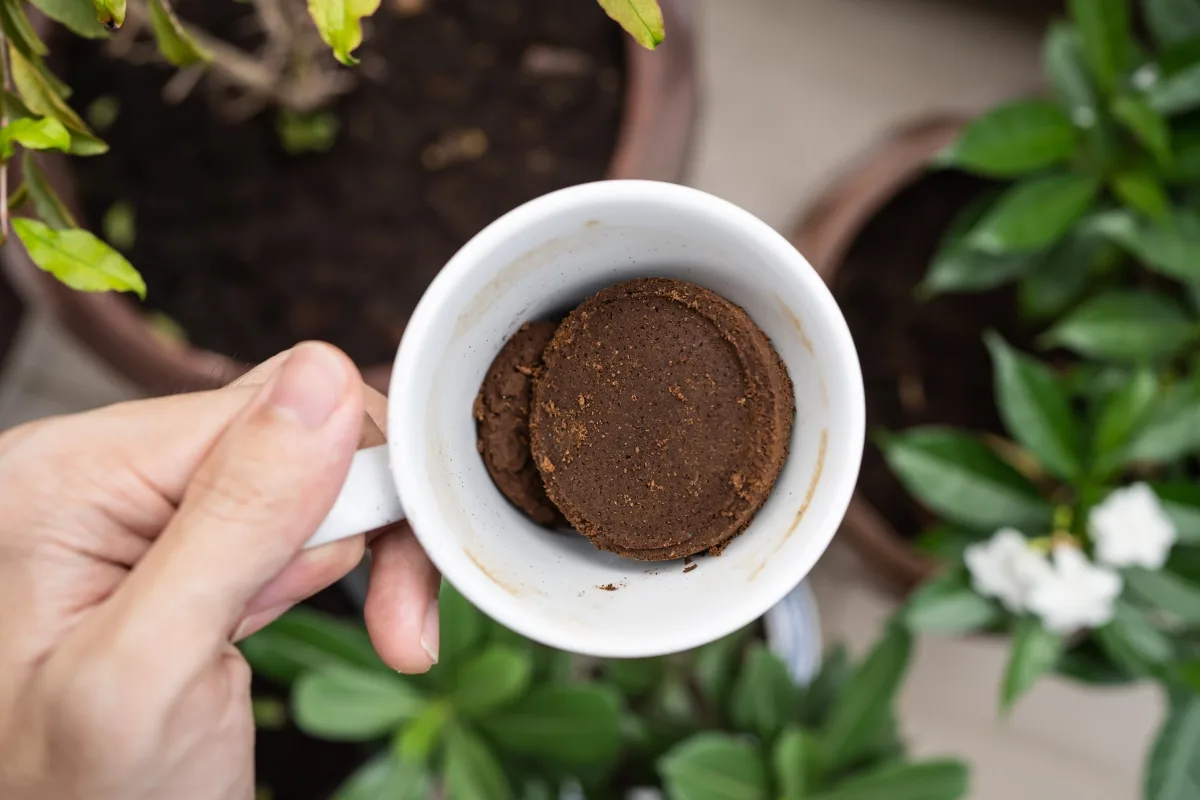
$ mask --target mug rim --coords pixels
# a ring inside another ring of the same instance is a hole
[[[804,580],[831,542],[850,503],[859,472],[865,438],[865,397],[860,364],[849,328],[831,292],[814,269],[786,238],[759,218],[731,202],[702,191],[672,183],[641,180],[605,180],[568,187],[534,199],[508,212],[479,232],[454,255],[429,286],[412,315],[397,352],[389,388],[388,445],[392,480],[414,533],[440,573],[478,609],[510,629],[555,648],[602,657],[645,657],[690,649],[715,640],[761,617]],[[426,543],[437,536],[437,526],[447,524],[434,499],[422,492],[404,492],[426,473],[422,457],[405,456],[414,446],[409,420],[422,418],[425,400],[403,390],[416,384],[417,367],[431,328],[448,323],[446,307],[497,243],[549,216],[612,199],[632,191],[639,201],[655,202],[686,211],[720,215],[757,238],[795,267],[795,279],[811,294],[828,329],[831,348],[844,374],[846,424],[837,446],[850,450],[839,470],[828,475],[825,490],[830,516],[838,521],[812,538],[820,544],[805,551],[811,556],[795,560],[789,579],[764,586],[746,601],[747,613],[754,614],[726,632],[708,628],[694,633],[681,627],[654,642],[631,641],[618,647],[598,648],[583,636],[568,637],[539,622],[539,614],[488,607],[480,598],[468,555],[458,557]]]

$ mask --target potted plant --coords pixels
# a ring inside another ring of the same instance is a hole
[[[1138,5],[1154,46],[1144,48],[1132,32],[1132,5],[1125,0],[1070,3],[1072,22],[1054,24],[1045,35],[1044,64],[1054,97],[1009,102],[970,122],[942,118],[908,130],[816,207],[794,239],[826,273],[848,317],[863,359],[871,426],[893,430],[928,424],[953,425],[1001,436],[1004,422],[991,400],[992,378],[982,334],[991,329],[1020,349],[1043,347],[1057,367],[1095,358],[1167,368],[1186,358],[1196,315],[1191,293],[1199,260],[1193,197],[1197,178],[1197,44],[1200,7],[1194,0],[1150,0]],[[936,539],[921,536],[936,521],[891,473],[879,447],[870,447],[845,530],[863,553],[907,591],[936,568]],[[930,161],[940,169],[923,173]]]
[[[134,263],[145,281],[146,306],[116,293],[75,291],[108,288],[142,291],[140,283],[73,280],[74,290],[44,275],[44,249],[7,248],[8,267],[84,344],[143,387],[154,392],[212,387],[301,338],[330,339],[356,357],[371,384],[385,388],[391,357],[413,306],[436,271],[467,239],[506,210],[554,188],[604,177],[678,178],[684,165],[695,102],[690,15],[686,1],[620,0],[500,0],[489,4],[460,0],[374,0],[347,15],[337,3],[220,3],[96,0],[115,33],[97,24],[90,0],[39,0],[31,4],[85,38],[65,36],[11,0],[5,18],[13,114],[24,108],[31,120],[53,119],[71,132],[67,151],[94,159],[23,159],[33,176],[8,188],[30,191],[43,223],[93,225],[122,260]],[[58,149],[63,137],[35,142],[26,135],[23,148]],[[629,45],[603,11],[627,26],[640,42]],[[46,67],[48,58],[67,80],[61,81]]]
[[[291,613],[244,643],[243,652],[275,691],[291,691],[287,712],[270,705],[267,722],[290,724],[322,740],[369,742],[362,764],[335,796],[356,799],[405,797],[491,798],[576,796],[621,798],[633,790],[662,786],[661,794],[677,800],[736,798],[920,798],[924,800],[953,800],[967,793],[966,767],[954,761],[909,762],[897,734],[891,702],[909,661],[909,633],[894,623],[860,665],[852,665],[841,648],[831,649],[810,684],[796,685],[785,662],[768,650],[753,626],[696,651],[658,659],[603,661],[573,657],[526,641],[477,612],[447,584],[439,600],[443,623],[441,661],[427,676],[398,676],[377,661],[361,628],[304,611]]]

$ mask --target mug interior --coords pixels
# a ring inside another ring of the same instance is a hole
[[[519,633],[560,649],[606,657],[645,657],[695,647],[739,628],[763,614],[806,576],[832,538],[848,505],[862,454],[864,419],[861,373],[848,329],[828,290],[802,256],[765,223],[725,201],[681,186],[641,181],[610,181],[569,188],[530,202],[495,222],[465,246],[434,281],[412,317],[397,357],[389,395],[391,463],[400,497],[420,541],[441,572],[478,608]],[[651,276],[674,278],[704,286],[743,307],[780,353],[795,386],[796,412],[789,457],[772,493],[749,527],[717,557],[693,556],[696,567],[685,574],[683,562],[639,562],[596,550],[583,536],[543,530],[508,503],[493,484],[477,451],[472,405],[489,364],[505,341],[525,321],[558,317],[598,290],[626,280]]]

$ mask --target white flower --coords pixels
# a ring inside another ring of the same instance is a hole
[[[1083,628],[1095,628],[1103,626],[1112,618],[1114,601],[1121,592],[1122,584],[1121,578],[1114,570],[1091,563],[1081,550],[1069,545],[1056,545],[1053,551],[1053,568],[1048,577],[1042,577],[1031,590],[1028,599],[1028,609],[1040,617],[1044,626],[1051,631],[1064,634]]]
[[[997,599],[1008,609],[1014,613],[1021,613],[1026,610],[1029,594],[1032,587],[1048,577],[1051,571],[1049,563],[1045,557],[1030,547],[1022,533],[1014,529],[1006,528],[997,531],[989,541],[967,547],[964,554],[965,563],[972,577],[972,586],[979,594]]]
[[[1094,544],[1097,560],[1114,567],[1140,566],[1154,570],[1161,569],[1177,536],[1174,524],[1164,510],[1155,492],[1143,482],[1113,491],[1103,502],[1093,508],[1089,515],[1089,534]]]

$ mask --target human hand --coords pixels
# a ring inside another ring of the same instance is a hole
[[[267,624],[292,605],[346,574],[363,556],[363,536],[308,551],[300,550],[334,502],[358,443],[377,444],[383,436],[363,415],[382,423],[383,398],[365,388],[353,364],[333,347],[307,343],[277,357],[226,389],[123,404],[85,414],[42,421],[0,435],[0,679],[0,797],[120,800],[253,797],[253,735],[248,666],[232,643]],[[437,574],[405,525],[374,537],[367,624],[381,657],[400,671],[424,671],[437,660]]]

